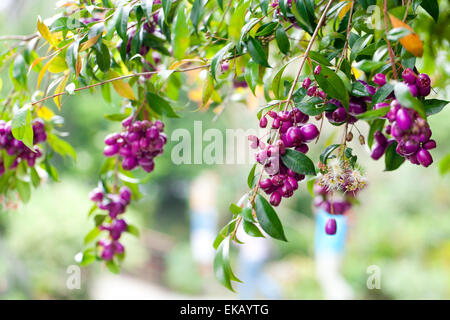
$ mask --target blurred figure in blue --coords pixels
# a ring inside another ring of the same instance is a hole
[[[237,285],[237,289],[240,299],[248,300],[260,298],[269,299],[281,299],[281,294],[279,285],[271,276],[267,274],[264,268],[270,257],[272,251],[271,242],[268,238],[256,238],[248,235],[241,226],[238,230],[237,235],[238,239],[245,243],[239,246],[239,272],[238,277],[244,282]]]
[[[347,239],[348,225],[348,219],[347,215],[332,215],[322,209],[317,209],[316,216],[315,245],[315,253],[316,271],[317,277],[324,294],[325,299],[339,300],[342,299],[353,299],[354,295],[353,290],[340,273],[340,268],[345,251],[345,247]],[[335,219],[337,223],[337,232],[333,235],[328,235],[325,231],[325,227],[327,220],[333,218]]]
[[[213,267],[214,249],[212,245],[217,234],[217,219],[218,215],[217,206],[217,188],[219,181],[218,176],[214,173],[209,171],[205,171],[192,182],[190,188],[190,241],[193,258],[199,266],[200,271],[203,276],[208,276],[212,274]]]

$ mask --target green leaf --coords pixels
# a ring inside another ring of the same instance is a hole
[[[231,221],[221,229],[216,238],[213,244],[214,249],[216,249],[217,250],[219,246],[222,242],[230,233],[234,231],[236,223],[236,219],[234,219]]]
[[[192,6],[190,17],[192,23],[194,27],[195,32],[197,32],[198,27],[198,23],[199,23],[201,18],[203,6],[203,0],[195,0]]]
[[[326,165],[328,159],[334,150],[340,146],[340,144],[332,144],[325,148],[322,152],[319,159],[320,159],[320,162]]]
[[[284,232],[282,225],[274,209],[270,204],[265,198],[258,194],[255,200],[255,208],[257,219],[261,227],[267,234],[276,239],[284,241],[287,241]]]
[[[180,5],[177,10],[174,25],[172,32],[172,37],[173,55],[176,59],[180,60],[184,58],[190,43],[190,38],[187,20],[185,12],[185,5]]]
[[[232,205],[231,203],[229,209],[232,214],[237,215],[242,211],[242,208],[238,206],[237,205],[232,203]]]
[[[247,179],[247,183],[249,188],[253,188],[253,184],[255,183],[255,177],[256,163],[255,163],[250,171]]]
[[[269,66],[267,59],[267,56],[260,42],[252,37],[249,37],[247,44],[247,48],[250,54],[250,55],[255,62],[265,67],[266,67],[270,68],[270,64]]]
[[[331,66],[331,64],[324,55],[316,51],[310,51],[308,55],[308,57],[315,61],[316,62],[322,65],[329,66]]]
[[[101,43],[100,48],[100,50],[95,50],[96,58],[96,62],[99,67],[100,70],[105,73],[109,71],[111,62],[111,58],[109,50],[107,46],[103,43]]]
[[[98,227],[95,227],[85,236],[84,240],[84,244],[88,244],[90,242],[94,240],[100,235],[101,231]]]
[[[228,34],[230,39],[235,43],[237,43],[240,38],[242,30],[244,25],[245,19],[245,15],[249,6],[251,1],[245,0],[244,1],[240,1],[239,4],[235,10],[232,14],[228,26]]]
[[[120,6],[117,10],[117,16],[115,22],[115,28],[119,36],[125,41],[127,38],[127,29],[130,10],[130,8],[126,6]]]
[[[315,75],[315,79],[320,87],[327,95],[340,101],[348,111],[349,97],[348,92],[346,87],[344,83],[340,77],[332,70],[322,65],[322,69],[319,75]]]
[[[11,125],[12,133],[15,139],[22,141],[26,146],[33,150],[33,131],[31,121],[31,112],[29,106],[25,106],[20,109],[17,112],[14,116]]]
[[[120,269],[117,263],[113,260],[107,260],[105,264],[108,269],[111,273],[118,274],[120,273]]]
[[[255,89],[258,82],[259,76],[259,65],[255,62],[251,60],[247,63],[247,64],[245,68],[244,77],[246,81],[253,93],[254,95],[255,93]]]
[[[367,120],[371,120],[379,118],[386,115],[389,112],[390,108],[391,107],[384,107],[374,110],[370,110],[356,116],[357,119]]]
[[[448,101],[435,99],[430,99],[428,100],[424,100],[423,102],[423,106],[427,115],[427,116],[435,114],[440,112],[448,103]]]
[[[445,156],[439,162],[439,171],[441,175],[445,175],[446,173],[450,172],[450,154],[448,154]]]
[[[96,259],[96,257],[94,253],[92,248],[88,248],[90,249],[86,249],[82,254],[82,257],[80,262],[80,266],[86,266],[95,261]]]
[[[358,61],[355,65],[356,68],[361,70],[367,73],[371,73],[384,66],[386,66],[386,62],[382,61],[362,60],[360,61]]]
[[[22,202],[26,203],[30,200],[31,194],[31,188],[30,184],[21,180],[17,179],[16,182],[16,187]]]
[[[75,151],[73,147],[67,142],[61,139],[57,136],[53,134],[49,133],[47,137],[47,141],[52,149],[59,154],[64,157],[68,156],[72,157],[75,161],[77,160],[77,156]]]
[[[291,149],[287,149],[285,154],[281,156],[283,163],[290,169],[299,174],[312,175],[316,175],[316,172],[314,164],[306,155],[298,151]]]
[[[386,148],[385,155],[385,171],[391,171],[395,170],[401,166],[404,162],[405,158],[401,156],[396,152],[397,142],[393,142]]]
[[[27,69],[25,63],[24,57],[20,54],[15,58],[13,65],[12,63],[12,76],[22,87],[26,87],[27,81]]]
[[[355,41],[351,47],[351,50],[350,61],[353,61],[358,55],[361,50],[365,48],[369,44],[373,37],[373,35],[371,34],[367,34],[359,38]]]
[[[439,8],[438,1],[436,0],[423,0],[420,5],[425,11],[429,13],[432,18],[437,22],[439,17]]]
[[[131,234],[137,237],[139,237],[140,233],[138,228],[132,225],[128,224],[127,226],[127,230],[126,231]]]
[[[307,189],[311,196],[311,197],[315,197],[315,195],[313,189],[316,179],[317,178],[311,178],[307,180]]]
[[[68,66],[72,73],[76,74],[76,64],[78,56],[79,42],[80,41],[76,40],[67,48],[66,57],[66,62]]]
[[[316,104],[321,103],[324,101],[322,99],[317,97],[313,97],[313,98],[308,99],[299,103],[296,103],[295,106],[301,111],[306,114],[310,116],[316,116],[324,112],[328,105],[324,105],[320,107],[316,107]]]
[[[240,213],[240,214],[244,219],[245,220],[250,222],[254,222],[254,218],[252,212],[252,208],[249,206],[247,206],[243,208],[243,209]]]
[[[255,36],[266,36],[271,35],[276,28],[279,24],[280,23],[272,21],[265,24],[258,28],[257,32],[256,32]],[[258,21],[258,20],[259,19],[255,20]]]
[[[411,34],[411,30],[404,28],[393,28],[395,29],[391,29],[388,34],[388,40],[393,41],[397,41],[406,36],[410,34]]]
[[[256,225],[251,222],[244,220],[243,223],[243,227],[245,232],[249,235],[253,237],[264,237],[264,236]]]
[[[175,112],[167,101],[158,95],[154,93],[150,92],[147,92],[146,96],[148,104],[152,110],[161,115],[164,115],[171,118],[179,118],[179,115]]]
[[[32,183],[34,187],[38,187],[40,185],[41,179],[37,171],[34,167],[31,167],[30,170],[30,176]]]
[[[396,98],[402,106],[414,109],[418,112],[420,116],[426,119],[426,115],[425,110],[421,102],[417,99],[413,97],[407,85],[403,83],[399,82],[395,84],[394,90]]]
[[[276,34],[276,39],[277,45],[281,52],[285,54],[288,54],[290,50],[290,43],[285,31],[284,30],[284,29],[281,25],[277,27]]]
[[[394,88],[391,84],[387,83],[386,84],[379,88],[375,93],[372,98],[372,106],[378,103],[385,101],[387,97],[391,94],[394,89]]]
[[[351,90],[352,96],[363,97],[369,96],[369,94],[367,90],[363,84],[361,82],[357,81],[355,82],[353,82],[352,85]]]
[[[287,64],[286,64],[278,71],[273,79],[272,84],[272,89],[276,99],[283,99],[284,95],[284,87],[282,84],[282,76]]]
[[[218,248],[215,256],[213,265],[214,273],[216,277],[225,287],[234,292],[231,282],[232,279],[236,279],[231,270],[229,259],[229,238],[227,241],[223,241]]]

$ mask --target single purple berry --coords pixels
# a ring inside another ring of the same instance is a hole
[[[314,70],[314,74],[317,75],[319,75],[321,72],[321,66],[319,65],[317,65]]]
[[[425,167],[426,167],[430,166],[433,162],[432,156],[431,155],[427,149],[421,148],[417,153],[417,159],[420,164]]]
[[[416,76],[413,70],[409,68],[406,68],[402,73],[402,77],[404,81],[408,84],[415,84],[416,82]]]
[[[398,110],[396,116],[396,122],[398,126],[401,130],[408,130],[411,128],[412,124],[413,121],[411,116],[408,111],[404,108],[402,108]]]
[[[304,89],[308,89],[310,87],[311,83],[311,79],[308,77],[307,79],[306,77],[303,81],[302,86]]]
[[[386,83],[386,78],[385,74],[379,73],[377,73],[373,78],[373,82],[378,85],[381,86],[385,85]]]
[[[329,219],[328,219],[325,226],[325,230],[326,234],[331,235],[332,235],[336,234],[337,230],[337,223],[335,219],[333,218]]]
[[[309,142],[313,140],[319,135],[319,131],[317,127],[313,124],[309,123],[310,124],[306,124],[300,128],[301,133],[303,137],[306,142]]]

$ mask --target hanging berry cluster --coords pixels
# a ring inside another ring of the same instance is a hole
[[[118,217],[124,213],[131,200],[132,194],[131,190],[124,185],[120,190],[118,194],[114,193],[107,193],[103,188],[99,187],[92,190],[89,196],[91,200],[95,202],[99,209],[106,211],[108,216],[104,216],[104,221],[98,226],[98,230],[108,232],[108,238],[97,240],[97,248],[101,249],[100,258],[107,261],[114,259],[115,254],[119,256],[124,254],[124,246],[119,241],[123,232],[127,231],[128,226],[125,220]]]
[[[154,158],[163,153],[163,148],[167,141],[167,136],[163,133],[164,125],[160,120],[156,120],[153,124],[150,120],[137,121],[133,122],[133,118],[129,117],[122,122],[125,131],[118,133],[113,133],[107,136],[104,141],[106,145],[104,149],[104,154],[107,158],[119,154],[122,162],[122,166],[124,170],[132,170],[139,166],[148,173],[154,170]]]
[[[14,159],[8,170],[16,169],[20,162],[25,160],[29,167],[34,167],[37,159],[42,156],[42,151],[35,145],[45,142],[47,139],[44,122],[39,119],[35,119],[32,125],[33,135],[33,151],[22,142],[13,137],[11,126],[11,122],[6,122],[0,119],[0,149],[4,149],[8,156],[14,157]],[[6,169],[4,164],[4,160],[0,158],[0,176],[4,174]]]
[[[255,136],[248,136],[252,147],[259,150],[256,154],[256,158],[257,162],[263,165],[268,178],[260,180],[259,184],[266,194],[270,194],[270,203],[275,206],[279,205],[283,197],[288,198],[292,196],[294,191],[298,189],[298,182],[304,179],[306,175],[297,173],[287,167],[283,162],[281,157],[286,154],[286,149],[292,149],[305,154],[309,151],[307,144],[315,139],[319,134],[319,130],[314,124],[308,123],[309,116],[296,109],[289,111],[283,111],[277,112],[270,110],[267,114],[272,120],[268,135],[272,134],[275,139],[269,141],[267,145],[259,138]],[[268,119],[266,115],[263,115],[260,120],[260,128],[266,128],[268,124]],[[269,142],[274,141],[273,145]]]

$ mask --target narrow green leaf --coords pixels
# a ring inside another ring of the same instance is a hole
[[[322,69],[320,74],[314,76],[318,84],[327,95],[340,101],[347,110],[348,110],[349,99],[349,95],[346,86],[339,76],[332,70],[322,65]]]
[[[180,5],[177,10],[174,25],[172,32],[172,38],[173,54],[176,59],[180,60],[184,58],[190,43],[190,38],[187,20],[185,12],[185,5]]]
[[[319,159],[320,159],[320,162],[326,165],[328,159],[334,150],[340,146],[340,144],[332,144],[325,148],[322,152]]]
[[[312,175],[316,175],[316,172],[314,164],[309,157],[302,153],[298,151],[291,149],[287,149],[285,154],[281,156],[283,163],[290,169],[299,174]]]
[[[171,118],[178,118],[179,116],[172,108],[168,102],[163,98],[156,94],[151,92],[147,92],[146,96],[148,104],[149,104],[150,108],[160,115],[164,115]]]
[[[243,227],[245,232],[249,235],[253,237],[264,237],[264,236],[256,225],[251,222],[244,220],[243,223]]]
[[[259,41],[253,38],[254,37],[249,37],[247,44],[247,48],[250,54],[250,55],[255,62],[265,67],[271,68],[270,67],[269,63],[268,65],[267,57],[266,53],[265,53],[263,48]]]
[[[250,171],[247,179],[247,183],[249,188],[253,188],[253,185],[255,182],[254,183],[255,179],[255,175],[256,165],[255,163]]]
[[[395,170],[401,166],[404,162],[405,158],[401,156],[396,152],[397,142],[393,142],[386,148],[385,155],[385,171],[391,171]]]
[[[284,241],[287,241],[284,232],[282,225],[274,209],[270,204],[265,198],[258,194],[255,200],[255,208],[257,219],[261,227],[267,234],[276,239]]]
[[[281,25],[277,27],[276,34],[276,39],[277,45],[281,52],[287,55],[290,50],[290,43],[285,31],[284,30],[284,29]]]

